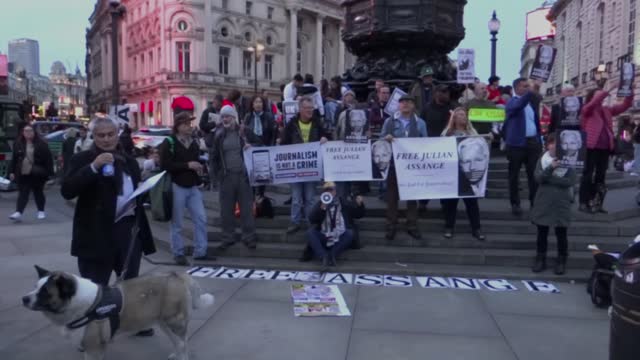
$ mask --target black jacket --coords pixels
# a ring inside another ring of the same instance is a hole
[[[53,165],[53,158],[47,143],[43,141],[34,141],[34,167],[39,167],[41,172],[46,173],[45,179],[54,174]],[[21,176],[22,163],[26,155],[26,144],[21,142],[15,141],[13,148],[13,152],[12,159],[9,165],[8,174],[14,174],[17,182]]]
[[[365,216],[365,208],[364,203],[361,205],[357,205],[354,201],[350,201],[345,199],[340,199],[342,207],[342,215],[347,229],[352,229],[354,225],[354,220],[359,219]],[[326,210],[322,210],[320,200],[314,206],[309,217],[309,222],[318,230],[320,230],[321,226],[325,219],[326,215]]]
[[[77,198],[74,217],[71,247],[71,255],[83,258],[103,258],[116,252],[112,233],[117,203],[118,191],[118,185],[115,177],[105,177],[91,169],[91,164],[98,154],[98,150],[94,149],[75,154],[71,159],[68,170],[64,177],[61,188],[61,195],[68,200]],[[136,200],[135,216],[139,230],[137,241],[140,241],[144,254],[150,254],[156,251],[148,221],[143,206],[143,197],[139,196]],[[123,155],[115,166],[121,170],[126,167],[128,173],[131,177],[134,187],[137,188],[141,178],[139,166],[134,158]]]
[[[455,108],[450,104],[440,105],[435,103],[433,100],[426,108],[423,112],[424,117],[423,119],[426,123],[428,137],[440,137],[447,125],[451,116],[450,112]]]
[[[134,150],[135,146],[131,135],[131,131],[129,130],[125,130],[120,134],[119,139],[120,144],[127,155],[132,156],[134,155]]]
[[[199,149],[198,142],[194,140],[188,149],[179,141],[175,135],[170,135],[173,140],[173,146],[169,140],[165,140],[160,146],[160,162],[162,170],[166,170],[171,175],[173,183],[186,188],[201,185],[201,177],[193,170],[189,169],[188,162],[199,162]]]
[[[199,123],[199,127],[205,134],[209,134],[214,128],[215,130],[216,124],[213,122],[209,122],[209,114],[216,114],[217,112],[215,108],[207,108],[202,112]]]
[[[283,145],[299,144],[304,143],[299,125],[298,124],[299,119],[299,115],[296,115],[285,127],[283,132],[282,139],[280,144]],[[312,120],[312,125],[310,130],[309,141],[307,142],[315,142],[319,141],[324,136],[325,136],[323,127],[318,119],[314,117]]]
[[[277,126],[273,114],[269,111],[263,111],[260,118],[262,126],[263,132],[262,136],[260,136],[262,145],[267,146],[274,146],[276,142],[277,134]],[[244,125],[253,132],[255,119],[253,112],[246,114],[243,123]]]
[[[65,171],[69,166],[69,164],[71,159],[74,154],[75,146],[76,140],[77,142],[77,137],[70,137],[65,139],[62,145],[62,152],[63,164]]]
[[[222,128],[216,132],[213,144],[212,159],[213,169],[212,169],[217,176],[224,176],[226,171],[226,166],[224,162],[223,144],[227,133],[226,129]],[[242,152],[247,143],[253,146],[262,146],[261,139],[257,136],[249,129],[244,126],[242,126],[238,129],[240,137],[240,148]]]

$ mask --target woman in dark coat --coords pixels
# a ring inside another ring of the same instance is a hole
[[[126,155],[118,144],[118,130],[116,122],[108,118],[95,118],[92,123],[95,142],[91,149],[74,155],[64,178],[61,189],[62,196],[68,200],[77,198],[73,224],[73,232],[71,246],[71,255],[77,257],[80,275],[98,284],[107,286],[112,272],[119,276],[124,272],[124,279],[132,278],[138,275],[142,253],[150,254],[156,251],[142,201],[142,197],[138,196],[132,203],[127,204],[126,200],[138,186],[141,180],[141,173],[136,160]],[[135,225],[136,237],[131,237]]]
[[[41,220],[46,218],[45,209],[46,199],[44,193],[44,186],[48,178],[53,175],[53,158],[47,143],[39,137],[37,133],[31,125],[26,125],[23,128],[13,147],[13,155],[9,167],[9,179],[18,183],[19,193],[16,205],[16,210],[9,218],[14,221],[20,221],[29,199],[30,192],[33,191],[38,211],[37,218]]]

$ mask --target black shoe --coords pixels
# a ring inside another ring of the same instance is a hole
[[[326,269],[331,266],[330,263],[329,255],[325,255],[322,259],[322,268],[325,269]]]
[[[555,275],[564,275],[566,272],[566,260],[567,260],[566,256],[559,256],[556,261],[554,272]]]
[[[587,204],[580,204],[578,209],[580,212],[589,213],[589,214],[592,213],[592,212],[590,208]]]
[[[153,328],[149,328],[149,329],[142,330],[136,333],[135,336],[140,337],[150,337],[154,335],[154,330]]]
[[[307,245],[304,250],[302,255],[299,259],[300,262],[308,262],[312,260],[313,260],[313,253],[311,248]]]
[[[188,264],[187,258],[183,255],[178,255],[180,256],[174,256],[174,260],[177,265],[182,266],[187,266]]]
[[[287,229],[286,233],[289,235],[295,234],[297,232],[302,229],[301,228],[300,225],[296,224],[291,224]]]
[[[422,238],[422,237],[421,233],[417,230],[411,229],[413,230],[408,230],[407,232],[413,239],[417,240],[421,240]]]
[[[532,268],[532,272],[537,273],[539,273],[547,269],[546,260],[546,255],[544,254],[537,254],[534,265]]]
[[[329,255],[329,265],[330,267],[334,267],[338,265],[337,264],[335,256],[332,254],[333,255]]]
[[[512,214],[515,216],[522,216],[523,212],[522,209],[519,204],[513,204],[512,207]]]
[[[449,239],[453,238],[453,229],[447,228],[444,231],[444,235],[443,233],[444,238]]]
[[[479,229],[472,232],[472,237],[473,237],[479,241],[485,241],[486,239],[486,237]]]
[[[598,207],[593,209],[593,212],[596,213],[604,214],[608,214],[608,211],[606,210],[601,206]]]
[[[250,249],[252,249],[252,250],[257,248],[257,241],[255,240],[250,240],[252,241],[245,242],[245,246]]]
[[[206,254],[202,256],[193,257],[193,260],[196,261],[213,261],[217,259],[213,256],[211,256]]]
[[[396,229],[394,228],[390,228],[386,230],[385,239],[388,241],[392,241],[395,239],[396,233]]]
[[[283,205],[291,205],[292,203],[292,198],[291,197],[283,203],[285,204]]]

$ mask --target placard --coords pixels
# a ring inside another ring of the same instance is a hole
[[[324,170],[324,177],[325,181],[368,181],[372,179],[372,153],[370,141],[364,144],[356,143],[349,143],[341,141],[333,141],[325,143],[322,147],[322,151]]]
[[[530,78],[535,80],[539,80],[545,82],[550,78],[553,66],[557,52],[557,50],[551,46],[547,45],[540,45],[537,51],[536,56],[531,72]]]
[[[283,101],[282,104],[283,112],[285,121],[285,125],[288,124],[293,117],[296,116],[299,110],[298,105],[298,101]]]
[[[401,89],[396,87],[393,92],[387,103],[387,104],[384,109],[384,112],[391,116],[393,116],[398,110],[399,112],[399,99],[403,96],[408,94],[402,90]]]
[[[557,157],[560,162],[560,167],[567,168],[583,168],[586,157],[586,135],[584,132],[577,130],[561,130],[558,135],[556,141],[556,149]]]
[[[251,147],[244,152],[245,164],[251,185],[255,186],[271,184],[280,184],[319,181],[323,178],[323,167],[320,144],[319,142],[269,147]]]
[[[631,63],[623,63],[620,76],[619,87],[617,94],[618,97],[626,97],[632,95],[634,90],[633,85],[635,77],[635,64]]]
[[[475,82],[476,75],[475,74],[475,49],[458,49],[457,70],[457,82],[460,84],[470,84]]]
[[[562,98],[560,102],[560,127],[580,127],[580,115],[582,107],[582,98],[575,96],[571,96]]]
[[[467,137],[413,138],[395,139],[392,144],[400,200],[442,199],[472,197],[484,197],[490,156],[489,148],[486,139],[480,136]]]
[[[506,118],[506,113],[505,109],[501,108],[469,108],[468,115],[469,121],[476,122],[488,122],[492,123],[497,122],[503,122]]]

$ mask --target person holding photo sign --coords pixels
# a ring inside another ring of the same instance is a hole
[[[603,90],[605,84],[601,82],[601,88],[588,91],[581,114],[581,128],[586,133],[587,153],[580,189],[580,205],[579,210],[583,212],[606,213],[602,206],[604,195],[606,191],[605,177],[608,166],[609,157],[614,149],[613,118],[627,110],[633,105],[634,91],[624,98],[624,102],[613,106],[604,106],[603,102],[609,95],[609,91]],[[598,193],[598,200],[595,199]]]
[[[403,95],[399,100],[399,111],[390,118],[386,120],[383,126],[381,135],[386,141],[391,142],[396,138],[408,138],[427,137],[427,129],[425,121],[415,115],[415,98],[409,95]],[[396,234],[398,218],[398,209],[399,195],[398,184],[394,164],[392,160],[387,177],[387,228],[385,238],[389,241],[394,240]],[[417,201],[407,201],[407,226],[408,234],[415,239],[421,239],[422,237],[417,225],[418,212],[417,205]]]
[[[323,144],[327,142],[322,125],[319,119],[314,116],[314,99],[305,96],[300,98],[299,103],[299,113],[286,125],[279,145],[300,144],[320,141]],[[291,209],[291,224],[287,230],[287,234],[292,234],[300,230],[304,218],[310,215],[314,203],[316,182],[291,183],[292,200]]]

